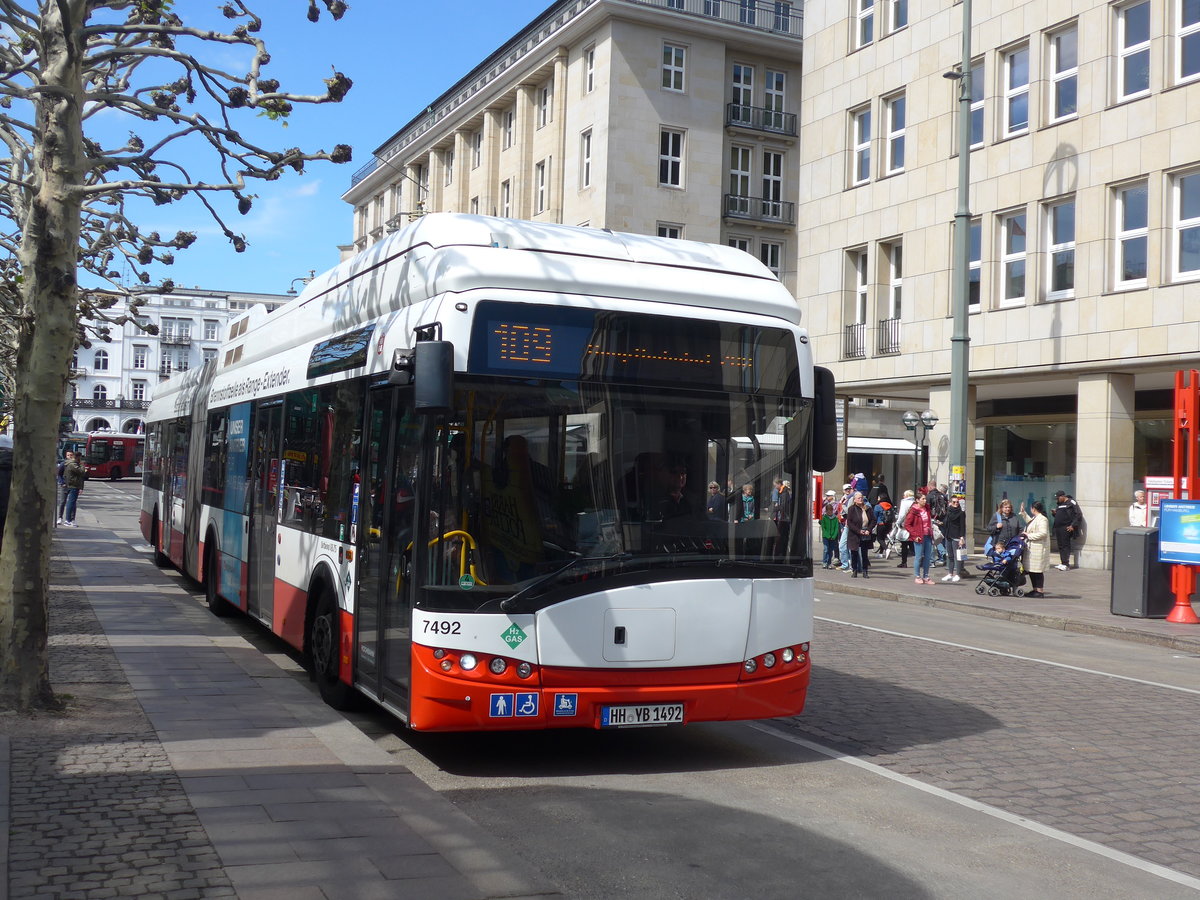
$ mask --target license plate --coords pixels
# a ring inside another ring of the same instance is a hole
[[[682,703],[669,703],[665,704],[651,704],[608,706],[601,706],[601,727],[634,727],[679,724],[684,723],[684,707]]]

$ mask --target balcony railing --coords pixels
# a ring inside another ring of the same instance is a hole
[[[75,398],[70,401],[70,407],[78,409],[143,410],[148,409],[149,401],[145,400],[113,399]]]
[[[763,108],[734,103],[728,103],[726,109],[726,125],[736,127],[795,137],[797,133],[797,115]]]
[[[866,357],[866,323],[855,323],[846,326],[844,339],[843,358],[848,359],[861,359]]]
[[[732,194],[724,194],[724,215],[728,217],[787,225],[795,225],[795,203],[786,201]]]
[[[880,319],[876,336],[876,355],[891,355],[900,353],[900,321],[899,317]]]
[[[192,337],[190,332],[163,332],[161,335],[161,344],[169,346],[180,346],[184,347],[192,345]]]

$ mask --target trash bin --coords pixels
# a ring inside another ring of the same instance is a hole
[[[1166,618],[1175,602],[1171,589],[1170,564],[1158,562],[1159,548],[1159,528],[1125,527],[1114,530],[1113,536],[1111,614],[1145,618]]]

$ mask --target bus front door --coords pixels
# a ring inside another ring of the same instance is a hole
[[[419,428],[404,400],[411,393],[390,385],[370,391],[362,468],[367,507],[364,526],[359,528],[359,580],[356,671],[360,685],[377,699],[386,702],[406,717],[409,709],[411,634],[411,586],[405,582],[405,564],[410,555],[414,520],[413,467],[418,446]]]
[[[256,412],[253,434],[253,457],[250,464],[253,475],[249,522],[248,583],[248,612],[268,626],[272,624],[277,528],[279,511],[280,457],[282,406],[277,404],[259,406]]]

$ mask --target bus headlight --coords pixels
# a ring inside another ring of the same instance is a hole
[[[783,649],[781,652],[782,659],[785,664],[793,661],[795,657],[795,651],[789,647]]]
[[[471,653],[463,653],[459,659],[459,664],[464,671],[472,671],[477,665],[478,661],[475,655]]]
[[[755,659],[751,658],[745,660],[743,664],[744,671],[749,674],[753,674],[757,669],[758,665]]]
[[[504,674],[508,666],[507,660],[501,657],[495,657],[490,661],[489,668],[492,674],[499,676]]]
[[[519,677],[524,678],[528,678],[532,673],[532,665],[527,662],[520,662],[517,666],[516,670]]]
[[[763,655],[763,663],[766,668],[771,668],[775,666],[776,662],[776,657],[774,653],[770,652]]]

